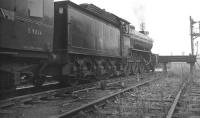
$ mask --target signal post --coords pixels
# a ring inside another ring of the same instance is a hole
[[[194,21],[190,15],[190,19],[189,17],[190,21],[190,29],[191,43],[191,56],[195,56],[194,53],[194,40],[199,37],[200,37],[200,21]],[[190,70],[191,74],[193,74],[195,67],[195,61],[194,63],[190,63]],[[198,32],[194,32],[194,24],[198,24],[199,28],[198,26]]]

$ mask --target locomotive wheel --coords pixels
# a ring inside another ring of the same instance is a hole
[[[60,78],[57,80],[59,80],[59,84],[62,86],[68,86],[69,85],[67,80],[67,76],[63,76],[65,75],[61,76],[57,76],[56,78]]]
[[[155,72],[155,68],[153,66],[152,68],[152,72]]]
[[[42,86],[45,81],[45,78],[43,77],[36,76],[34,77],[33,78],[32,82],[35,87],[39,87]]]
[[[145,69],[146,72],[149,73],[151,68],[148,64]]]
[[[84,79],[83,83],[88,83],[95,82],[97,79],[95,75],[86,75],[88,76],[84,77]],[[82,82],[81,81],[81,83],[82,83]]]
[[[139,73],[139,65],[140,64],[136,63],[135,68],[135,74]]]
[[[151,64],[150,65],[150,69],[153,71],[151,72],[155,72],[155,67]]]
[[[129,76],[130,75],[131,67],[129,65],[128,63],[125,67],[125,72],[124,70],[125,76]]]
[[[105,73],[103,76],[104,79],[109,79],[111,76],[111,74],[109,73]]]
[[[59,83],[60,85],[65,87],[68,86],[75,86],[79,84],[79,83],[78,79],[74,79],[74,77],[65,75],[63,75],[56,78],[59,78]]]
[[[67,81],[68,84],[73,87],[74,86],[78,85],[79,84],[79,80],[75,78],[68,78]]]
[[[132,66],[132,74],[134,75],[136,72],[136,65],[137,67],[136,63],[133,63]]]
[[[144,73],[145,71],[144,64],[141,63],[139,67],[139,71],[140,73]]]
[[[103,73],[105,74],[100,74],[102,75],[98,74],[95,76],[95,77],[97,81],[102,80],[106,80],[110,78],[111,76],[111,74],[109,73]]]

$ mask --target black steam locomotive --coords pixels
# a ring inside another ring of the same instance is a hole
[[[10,90],[16,89],[16,86],[26,83],[30,83],[35,86],[41,86],[47,79],[53,79],[63,84],[76,84],[83,80],[88,80],[106,78],[116,76],[133,74],[154,71],[154,67],[156,63],[156,56],[150,52],[153,45],[152,39],[146,35],[146,32],[137,32],[129,22],[92,4],[84,4],[78,5],[69,1],[63,1],[55,2],[52,0],[0,0],[0,71],[0,89],[1,93]]]

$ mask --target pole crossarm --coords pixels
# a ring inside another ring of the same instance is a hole
[[[200,33],[193,33],[192,35],[197,37],[194,38],[200,37]]]

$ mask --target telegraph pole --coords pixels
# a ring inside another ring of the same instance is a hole
[[[194,53],[194,40],[199,37],[200,37],[200,21],[194,21],[190,15],[190,19],[189,17],[190,21],[190,29],[191,43],[191,56],[195,56]],[[190,63],[190,70],[191,74],[193,74],[194,66],[195,63]],[[196,24],[198,23],[199,28],[198,26],[198,32],[195,32],[193,31],[194,27],[193,25]]]
[[[190,15],[190,29],[191,43],[191,54],[193,57],[194,53],[194,44],[193,41],[194,43],[193,34],[193,26],[194,22],[192,18],[191,17]]]
[[[196,54],[197,57],[198,55],[198,49],[199,45],[197,40],[196,45],[197,49]]]
[[[191,17],[190,15],[190,29],[191,43],[191,55],[194,56],[194,40],[199,37],[200,37],[200,21],[194,21]],[[194,26],[192,25],[197,24],[199,25],[198,30],[198,32],[194,32],[194,30],[193,32]]]

